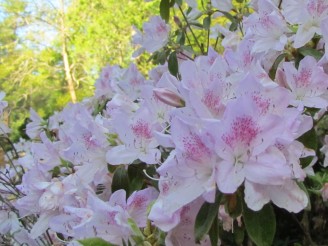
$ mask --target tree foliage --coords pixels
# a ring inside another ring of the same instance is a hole
[[[13,129],[22,128],[29,115],[29,108],[33,107],[42,117],[46,117],[63,107],[67,103],[72,100],[69,94],[67,76],[63,59],[63,47],[65,39],[65,49],[67,53],[69,71],[71,75],[75,92],[78,100],[91,95],[93,88],[93,84],[99,73],[101,68],[108,64],[118,64],[125,67],[130,63],[133,50],[131,43],[131,37],[134,33],[132,26],[141,27],[143,22],[158,9],[157,2],[144,4],[142,0],[132,1],[128,0],[118,1],[96,0],[92,1],[80,0],[63,1],[65,12],[61,12],[59,0],[39,1],[19,0],[3,0],[0,6],[0,26],[1,30],[0,37],[0,90],[5,91],[12,111],[9,115],[9,122]],[[143,67],[143,71],[148,71],[147,57],[141,55],[137,62]],[[16,132],[12,135],[15,140],[21,133]]]

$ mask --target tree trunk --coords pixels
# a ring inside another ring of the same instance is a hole
[[[69,57],[67,47],[67,40],[65,22],[65,21],[64,0],[61,0],[60,3],[61,3],[60,16],[60,31],[62,39],[62,55],[66,79],[68,85],[68,89],[70,94],[71,100],[74,104],[77,101],[76,96],[74,85],[73,77],[72,77],[70,65],[69,61]]]

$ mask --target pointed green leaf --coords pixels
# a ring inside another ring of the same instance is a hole
[[[229,31],[233,31],[232,32],[237,30],[238,26],[237,22],[232,22],[229,28]]]
[[[215,219],[216,219],[218,214],[219,204],[221,197],[219,194],[216,199],[215,203],[209,203],[205,202],[200,209],[196,217],[195,226],[195,239],[196,243],[199,243],[210,230],[213,224]]]
[[[201,28],[203,28],[203,25],[201,23],[194,21],[190,21],[190,23],[188,23],[192,26],[195,26]]]
[[[299,141],[304,144],[305,147],[312,149],[316,151],[318,147],[318,139],[317,134],[314,128],[313,128],[307,132],[297,139]]]
[[[179,29],[177,34],[176,41],[176,42],[180,44],[180,45],[184,45],[185,41],[185,35],[184,31],[180,30]]]
[[[117,246],[115,245],[110,243],[100,238],[87,238],[89,239],[78,240],[78,242],[84,246],[96,246],[94,245],[101,246]]]
[[[272,66],[269,72],[269,76],[273,81],[275,78],[276,72],[278,67],[281,62],[285,58],[287,54],[283,53],[284,54],[281,54],[277,57]]]
[[[163,51],[158,52],[158,54],[156,58],[156,62],[157,64],[160,63],[158,64],[164,65],[166,61],[167,55],[166,51],[163,50]]]
[[[249,236],[254,243],[258,246],[268,246],[272,245],[276,229],[276,219],[273,208],[270,203],[266,205],[259,211],[254,211],[248,208],[244,202],[243,209],[243,216],[246,229]]]
[[[170,13],[170,0],[161,0],[160,5],[160,14],[161,18],[167,22],[169,21]]]
[[[203,21],[203,26],[205,30],[209,30],[210,28],[211,22],[211,18],[212,17],[208,16],[204,18]]]
[[[127,191],[128,193],[129,185],[129,178],[126,170],[124,166],[119,166],[115,171],[113,177],[112,184],[111,189],[112,187],[112,192],[114,192],[118,190],[123,189]]]
[[[142,170],[146,168],[146,165],[142,164],[132,164],[128,167],[129,185],[129,194],[133,194],[132,193],[137,190],[141,190],[144,183],[144,180],[145,176]]]
[[[237,220],[233,221],[234,225],[234,229],[233,233],[234,241],[235,241],[237,245],[242,245],[242,244],[244,240],[245,234],[244,227],[240,227],[239,228],[238,223]]]
[[[173,7],[176,2],[175,0],[170,0],[170,7]]]
[[[133,219],[129,218],[128,221],[128,225],[129,223],[130,227],[134,234],[132,237],[136,244],[139,245],[145,240],[143,239],[145,239],[143,234],[140,229],[137,225]]]
[[[298,49],[299,53],[300,53],[304,56],[311,56],[315,58],[316,60],[320,60],[322,58],[323,54],[323,53],[315,49],[307,47],[303,47]]]
[[[238,22],[235,16],[232,15],[228,12],[222,11],[218,11],[220,12],[227,18],[231,21],[231,24],[229,28],[230,31],[234,31],[237,30],[238,24]]]
[[[219,235],[219,226],[218,217],[216,216],[209,231],[209,235],[211,243],[211,245],[218,245]]]
[[[168,67],[169,71],[173,76],[177,77],[178,73],[178,62],[176,52],[172,52],[169,57],[168,60]]]

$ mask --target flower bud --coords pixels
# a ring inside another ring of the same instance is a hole
[[[174,16],[174,21],[180,29],[182,26],[182,24],[179,18],[180,17]]]
[[[175,107],[184,107],[185,105],[185,103],[183,99],[176,93],[167,88],[154,88],[153,91],[157,99],[166,104]]]

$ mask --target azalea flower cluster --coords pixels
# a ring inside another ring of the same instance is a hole
[[[233,31],[222,25],[213,25],[211,35],[214,39],[223,34],[222,44],[225,49],[221,55],[214,48],[208,47],[207,54],[196,55],[193,59],[189,51],[182,48],[176,51],[178,72],[173,74],[170,62],[159,65],[150,71],[147,79],[139,72],[136,65],[132,64],[127,68],[109,65],[104,68],[95,84],[95,96],[76,104],[69,104],[62,110],[44,121],[31,109],[31,122],[27,125],[26,132],[33,141],[16,143],[16,149],[25,154],[3,170],[1,175],[10,180],[19,174],[23,178],[14,186],[18,195],[13,202],[1,203],[0,218],[0,234],[12,234],[18,244],[38,245],[41,236],[47,234],[49,241],[78,245],[77,240],[97,237],[118,246],[128,242],[160,244],[161,240],[167,245],[196,245],[194,233],[196,215],[204,203],[215,203],[219,194],[224,196],[242,194],[242,200],[250,210],[259,211],[270,202],[290,212],[297,213],[309,206],[309,196],[301,184],[307,176],[314,175],[313,166],[319,165],[315,150],[307,147],[300,137],[314,128],[314,121],[318,121],[324,115],[328,105],[328,53],[323,51],[328,38],[328,0],[281,1],[258,0],[251,3],[255,11],[241,21],[240,28]],[[154,16],[143,27],[143,32],[137,31],[133,41],[141,47],[135,56],[146,50],[151,53],[160,51],[172,42],[170,36],[172,27],[159,16]],[[309,53],[297,62],[293,57],[293,52],[309,43],[314,39],[318,40],[313,50],[323,55],[321,59]],[[132,167],[142,168],[140,185],[135,188],[122,184]],[[232,9],[231,1],[212,1],[214,16],[218,18]],[[233,229],[233,220],[221,206],[216,215],[227,230]],[[22,226],[23,218],[34,218],[31,228]],[[208,234],[197,243],[201,245],[212,245]],[[186,1],[192,11],[198,12],[197,1]],[[328,139],[320,150],[326,155]],[[0,114],[7,104],[0,101]],[[0,125],[4,135],[10,130]],[[314,117],[308,109],[314,109],[317,113]],[[1,190],[1,196],[11,200]],[[195,18],[189,10],[189,19]],[[305,165],[302,160],[312,160]]]

